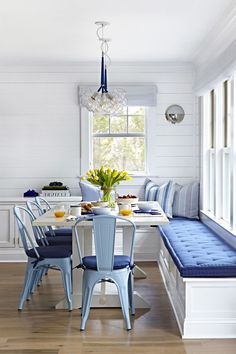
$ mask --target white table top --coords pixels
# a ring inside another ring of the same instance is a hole
[[[55,217],[52,209],[43,215],[37,218],[33,223],[33,225],[38,226],[48,226],[67,227],[71,227],[75,225],[76,221],[77,220],[68,221],[66,220],[66,216],[64,217]],[[168,219],[162,210],[160,209],[162,213],[159,215],[142,216],[139,214],[128,217],[125,217],[135,223],[136,226],[148,226],[152,225],[155,226],[169,223]],[[91,220],[89,220],[81,222],[80,226],[91,226]],[[127,222],[120,220],[117,221],[117,226],[127,226]]]

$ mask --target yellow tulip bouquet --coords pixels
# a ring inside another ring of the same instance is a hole
[[[102,200],[105,201],[111,202],[111,193],[114,187],[114,186],[118,185],[121,181],[125,181],[130,180],[132,179],[126,171],[120,171],[102,166],[100,169],[90,169],[86,174],[86,176],[81,178],[81,179],[86,180],[93,184],[94,185],[100,186],[102,191],[103,191],[103,195]]]

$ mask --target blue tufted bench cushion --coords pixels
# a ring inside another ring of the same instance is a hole
[[[163,226],[159,226],[160,231],[163,241],[182,277],[236,277],[236,250],[229,245],[210,229],[198,220],[191,220],[184,218],[173,218],[168,225]]]

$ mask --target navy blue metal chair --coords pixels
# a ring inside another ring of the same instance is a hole
[[[14,206],[14,214],[16,218],[22,243],[26,254],[28,258],[27,267],[25,275],[25,279],[22,293],[20,299],[18,309],[22,311],[24,303],[31,293],[33,288],[42,274],[42,272],[50,266],[54,266],[61,271],[62,278],[69,311],[72,311],[72,302],[71,295],[72,291],[71,276],[71,256],[72,252],[70,247],[60,246],[42,246],[36,247],[25,224],[23,220],[22,214],[26,217],[32,218],[33,216],[29,210],[20,206]]]
[[[129,306],[131,309],[131,313],[135,315],[135,308],[133,296],[133,271],[134,265],[133,256],[135,232],[136,230],[134,223],[128,219],[116,216],[106,215],[102,215],[93,217],[93,230],[96,256],[88,256],[82,257],[77,228],[78,224],[84,219],[82,218],[78,220],[74,227],[80,263],[80,266],[84,269],[83,280],[82,303],[82,317],[80,329],[84,331],[90,310],[91,301],[94,287],[97,283],[107,281],[115,283],[117,287],[120,299],[123,315],[126,322],[127,330],[131,330],[131,325],[129,313]],[[116,221],[118,220],[125,221],[128,225],[126,226],[132,227],[132,238],[129,255],[114,255],[116,231]]]

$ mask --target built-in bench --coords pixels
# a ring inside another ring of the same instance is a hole
[[[161,238],[159,261],[160,270],[182,334],[183,338],[236,338],[236,250],[200,221],[181,218],[174,218],[169,225],[159,227]]]

